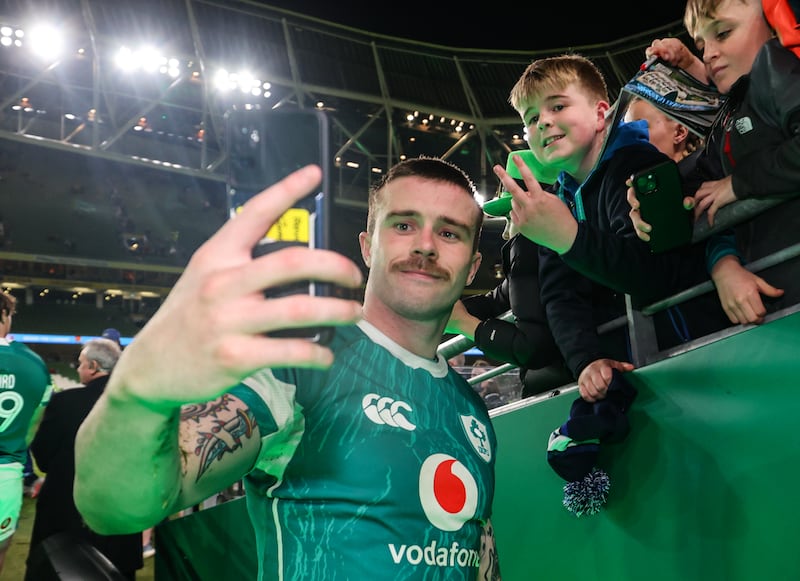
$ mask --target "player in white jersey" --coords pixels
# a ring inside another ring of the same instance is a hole
[[[38,426],[52,392],[52,379],[42,358],[23,344],[8,339],[16,306],[16,298],[6,292],[0,292],[0,572],[2,572],[5,556],[17,527],[23,496],[23,471],[28,447]]]
[[[417,158],[398,163],[371,192],[367,229],[359,238],[363,257],[370,270],[362,305],[341,299],[303,296],[264,299],[263,289],[312,278],[351,288],[361,283],[361,271],[345,257],[329,251],[290,248],[253,259],[250,250],[282,212],[319,182],[319,167],[306,167],[247,202],[242,211],[198,250],[164,304],[124,352],[104,394],[82,426],[76,442],[76,503],[90,526],[105,534],[139,531],[245,477],[248,506],[259,550],[259,579],[500,579],[490,519],[494,488],[495,437],[484,405],[462,378],[435,355],[451,311],[480,265],[478,242],[483,217],[472,182],[460,169],[438,158]],[[297,339],[266,337],[266,331],[319,324],[337,327],[328,346]]]

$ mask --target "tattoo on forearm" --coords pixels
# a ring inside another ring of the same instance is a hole
[[[255,425],[255,417],[249,409],[231,408],[231,397],[226,395],[212,402],[184,406],[182,410],[182,419],[193,421],[203,427],[197,431],[197,438],[194,453],[199,459],[198,472],[194,481],[199,480],[215,461],[221,459],[223,454],[231,452],[243,446],[243,440],[252,437]]]

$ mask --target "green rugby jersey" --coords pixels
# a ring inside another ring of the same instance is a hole
[[[37,408],[48,403],[52,392],[52,380],[47,367],[41,357],[21,342],[10,341],[6,338],[0,338],[0,463],[5,464],[16,462],[25,463],[27,450],[26,439],[31,421]]]
[[[254,471],[245,478],[247,504],[256,534],[261,580],[334,580],[393,579],[457,580],[477,578],[482,527],[490,517],[494,489],[495,437],[484,403],[458,373],[450,370],[443,359],[436,362],[421,358],[400,347],[364,321],[357,326],[337,328],[331,344],[336,359],[330,370],[288,369],[265,370],[247,379],[233,391],[249,405],[262,432],[262,449]]]

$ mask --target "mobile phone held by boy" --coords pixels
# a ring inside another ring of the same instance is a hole
[[[672,160],[665,161],[635,174],[632,179],[632,185],[639,201],[639,208],[642,219],[654,226],[648,243],[653,253],[661,252],[689,244],[693,233],[693,214],[684,208],[680,173],[676,162]]]

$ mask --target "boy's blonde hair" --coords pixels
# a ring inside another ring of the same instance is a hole
[[[608,89],[603,75],[594,63],[587,58],[577,54],[567,54],[558,56],[540,59],[532,62],[525,70],[510,92],[509,102],[521,115],[531,100],[546,94],[562,90],[572,84],[577,84],[591,99],[608,101]]]
[[[698,22],[701,20],[715,20],[719,6],[726,0],[687,0],[684,16],[684,26],[689,34],[693,39],[698,33]],[[759,7],[761,4],[760,0],[738,0],[743,4],[747,5],[758,1]]]

